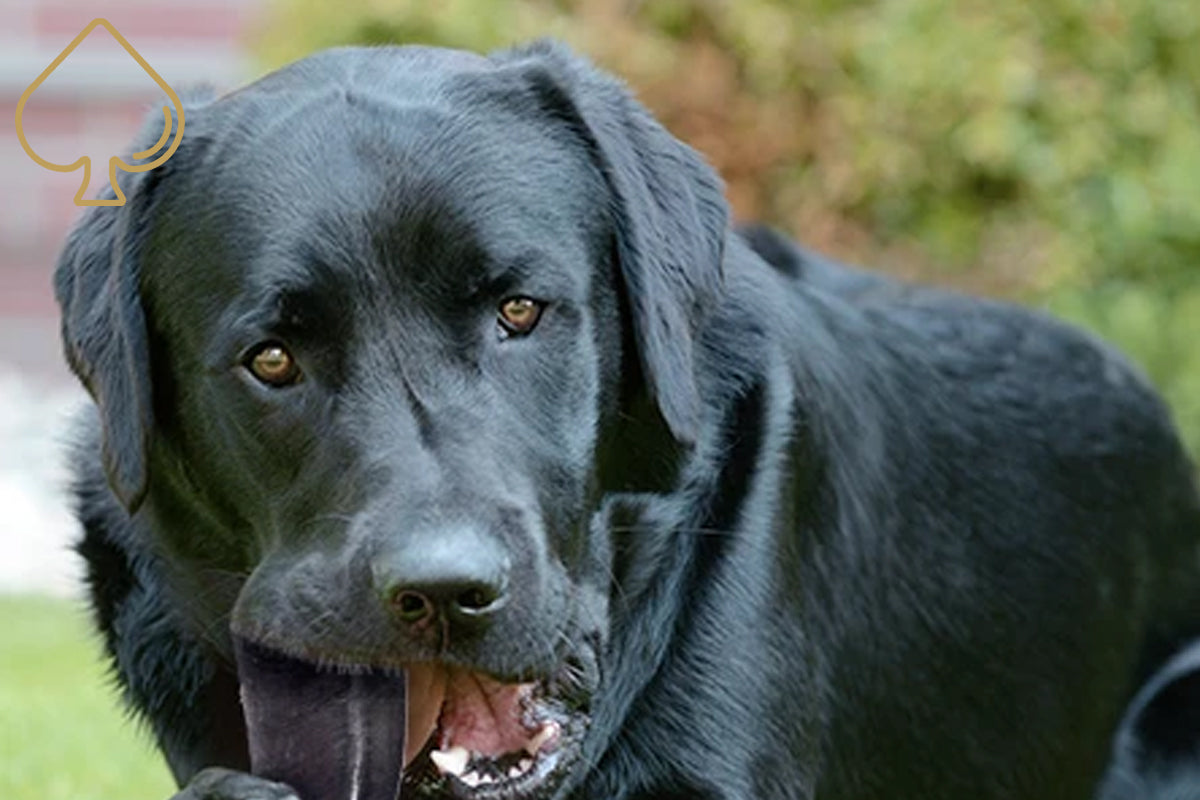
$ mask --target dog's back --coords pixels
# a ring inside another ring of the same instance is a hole
[[[1113,349],[1083,332],[1031,310],[904,284],[828,261],[766,228],[750,227],[741,236],[773,267],[825,302],[858,308],[885,353],[863,359],[878,370],[872,379],[897,411],[892,458],[906,467],[889,478],[889,492],[939,504],[922,508],[899,499],[886,536],[919,536],[922,541],[889,543],[902,557],[929,559],[924,565],[906,565],[912,584],[879,601],[914,610],[930,599],[928,618],[907,630],[933,629],[943,654],[953,652],[958,637],[976,654],[958,665],[964,675],[992,666],[966,663],[993,644],[1025,642],[1027,663],[1068,677],[1041,708],[1004,708],[1014,696],[1034,697],[1038,690],[1011,695],[1027,678],[998,669],[991,679],[995,695],[964,697],[959,708],[927,711],[916,698],[898,705],[917,717],[985,708],[984,714],[1029,716],[1029,730],[1053,731],[1052,717],[1088,721],[1094,730],[1116,730],[1121,707],[1130,707],[1112,742],[1111,764],[1102,799],[1200,797],[1200,720],[1186,698],[1200,698],[1200,657],[1170,659],[1200,637],[1200,509],[1193,472],[1163,403],[1141,374]],[[1090,771],[1070,739],[1088,735],[1082,728],[1061,731],[1062,741],[1027,742],[1028,749],[1049,754],[1066,742],[1056,765],[1068,787],[1072,770]],[[940,696],[953,696],[958,674],[938,674],[936,661],[927,680]],[[951,538],[955,518],[981,520],[962,542]],[[936,739],[911,744],[914,754],[939,752]],[[1062,637],[1049,649],[1037,641],[1048,631]],[[964,684],[978,690],[989,682],[973,679]],[[863,771],[859,763],[845,766],[846,775]],[[957,616],[970,607],[978,613],[972,620]],[[1036,609],[1039,619],[1021,618]],[[928,761],[912,769],[929,771]]]

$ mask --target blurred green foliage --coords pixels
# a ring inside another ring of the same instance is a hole
[[[1144,365],[1171,400],[1194,453],[1200,453],[1200,20],[1194,0],[1046,0],[1005,4],[980,0],[587,0],[346,0],[278,0],[257,42],[266,65],[274,66],[322,47],[347,43],[416,42],[485,50],[540,36],[556,36],[624,77],[670,129],[705,153],[725,178],[738,216],[772,221],[825,252],[899,273],[1041,303],[1114,339]]]

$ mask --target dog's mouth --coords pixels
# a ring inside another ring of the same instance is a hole
[[[443,797],[517,800],[545,795],[561,780],[574,756],[587,717],[583,712],[572,709],[552,680],[508,684],[481,672],[433,664],[419,664],[409,666],[409,696],[403,797]]]
[[[323,666],[239,639],[237,655],[252,766],[256,774],[290,784],[304,796],[394,800],[398,787],[402,797],[522,800],[548,796],[560,784],[574,760],[588,720],[578,681],[558,678],[508,683],[487,673],[441,663],[412,663],[400,670]],[[564,676],[575,674],[564,667]]]

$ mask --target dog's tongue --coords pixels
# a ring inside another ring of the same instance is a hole
[[[258,776],[290,784],[303,800],[397,800],[404,764],[412,758],[406,751],[406,675],[373,672],[340,674],[283,656],[243,640],[237,640],[238,670],[253,773]],[[428,709],[418,709],[425,716]]]

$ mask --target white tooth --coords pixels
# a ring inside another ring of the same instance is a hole
[[[557,723],[553,722],[549,722],[542,727],[524,746],[525,751],[532,756],[536,756],[545,743],[557,737],[559,733],[559,727]]]
[[[464,783],[473,788],[479,786],[481,782],[481,777],[475,770],[460,776],[460,778]]]
[[[493,783],[497,780],[489,774],[482,774],[479,780],[479,785],[484,785]]]
[[[534,765],[534,758],[524,758],[519,761],[516,767],[522,773],[526,772]]]
[[[469,751],[465,748],[460,746],[456,746],[446,750],[435,750],[430,753],[430,758],[438,769],[441,774],[448,774],[461,775],[465,769],[470,757]]]
[[[518,765],[514,765],[509,769],[508,774],[508,778],[515,778],[519,777],[523,774],[524,770]]]

